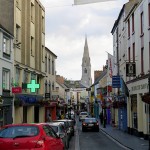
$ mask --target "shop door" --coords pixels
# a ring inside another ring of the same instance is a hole
[[[40,107],[36,106],[34,108],[34,121],[35,123],[39,123],[39,108]]]

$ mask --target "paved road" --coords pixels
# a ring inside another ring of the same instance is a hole
[[[105,135],[101,132],[82,132],[80,126],[79,128],[79,142],[80,150],[100,150],[100,149],[104,150],[108,150],[112,149],[115,150],[119,150],[124,149],[110,139]]]

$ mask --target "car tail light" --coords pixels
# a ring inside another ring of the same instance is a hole
[[[85,124],[87,123],[83,123],[83,126],[87,125]]]
[[[99,125],[98,121],[96,124],[97,125]]]
[[[39,148],[44,147],[44,142],[45,138],[41,137],[43,138],[40,138],[37,142],[35,146],[35,148]]]

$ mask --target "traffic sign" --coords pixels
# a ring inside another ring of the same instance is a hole
[[[12,93],[22,93],[22,88],[20,87],[12,87]]]
[[[112,87],[115,88],[121,88],[120,76],[118,75],[116,76],[112,76]]]

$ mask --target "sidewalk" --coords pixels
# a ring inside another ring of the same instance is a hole
[[[133,135],[131,135],[120,130],[111,126],[112,125],[106,125],[106,128],[102,128],[104,127],[100,125],[100,130],[111,137],[122,145],[132,150],[148,150],[149,146],[149,141],[147,140],[142,139],[144,138],[137,137]]]

